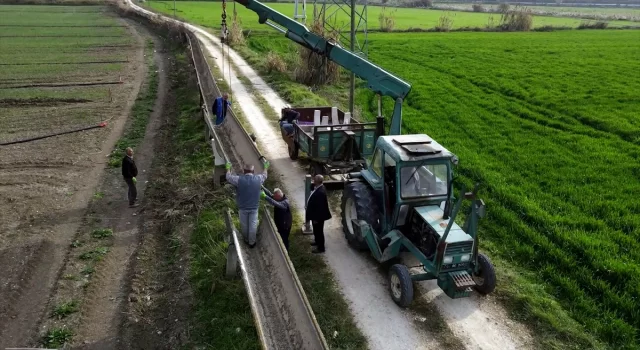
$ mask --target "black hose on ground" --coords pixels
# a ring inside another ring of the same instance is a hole
[[[100,124],[92,126],[61,132],[30,138],[0,143],[0,146],[4,146],[21,143],[29,142],[42,139],[61,135],[78,132],[92,129],[104,127],[108,124],[105,122],[101,122]]]

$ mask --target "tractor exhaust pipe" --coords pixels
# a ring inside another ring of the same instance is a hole
[[[384,135],[384,117],[381,115],[379,115],[376,119],[376,132],[377,136],[381,136]]]

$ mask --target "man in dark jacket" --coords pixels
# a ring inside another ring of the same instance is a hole
[[[212,106],[212,111],[216,116],[216,120],[214,124],[219,125],[223,122],[225,117],[226,117],[227,109],[231,104],[228,100],[228,94],[224,93],[221,97],[216,98]]]
[[[273,194],[268,191],[265,188],[261,195],[270,204],[274,207],[274,221],[279,234],[287,251],[289,250],[289,236],[292,224],[292,216],[288,200],[279,188],[275,188]]]
[[[329,208],[326,190],[323,185],[323,175],[316,175],[314,178],[313,188],[306,205],[306,221],[312,221],[313,233],[316,241],[311,244],[317,247],[311,252],[316,253],[321,253],[325,252],[324,221],[328,220],[332,218]]]
[[[137,199],[136,178],[138,171],[134,160],[133,159],[133,151],[130,147],[126,149],[126,154],[122,161],[122,175],[124,179],[128,186],[128,198],[130,207],[136,207],[139,205],[136,203]]]

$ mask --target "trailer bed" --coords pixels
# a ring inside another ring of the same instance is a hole
[[[337,124],[333,124],[332,107],[309,107],[305,108],[291,108],[301,114],[294,124],[294,135],[287,135],[283,128],[281,128],[282,138],[287,142],[291,159],[297,159],[299,151],[303,151],[312,162],[312,173],[320,173],[320,168],[330,168],[334,172],[346,172],[358,170],[365,163],[365,159],[373,154],[377,138],[381,133],[378,123],[362,123],[352,117],[349,122],[345,124],[345,113],[337,108]],[[314,125],[314,114],[315,110],[320,110],[320,116],[328,116],[328,123],[324,125]]]

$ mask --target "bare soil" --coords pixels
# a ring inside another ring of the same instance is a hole
[[[0,260],[0,321],[0,348],[24,346],[38,341],[40,320],[46,317],[47,303],[73,239],[81,224],[88,204],[103,172],[107,158],[121,133],[130,109],[134,102],[144,75],[143,40],[130,28],[131,33],[137,40],[136,46],[124,48],[131,60],[119,73],[125,82],[110,89],[112,98],[91,102],[85,110],[89,120],[101,121],[109,120],[109,127],[0,148]],[[68,106],[45,107],[34,118],[24,119],[24,109],[17,109],[12,106],[0,106],[0,140],[7,141],[29,134],[41,134],[48,131],[77,126],[77,121],[71,120]],[[24,124],[28,132],[20,133]]]

